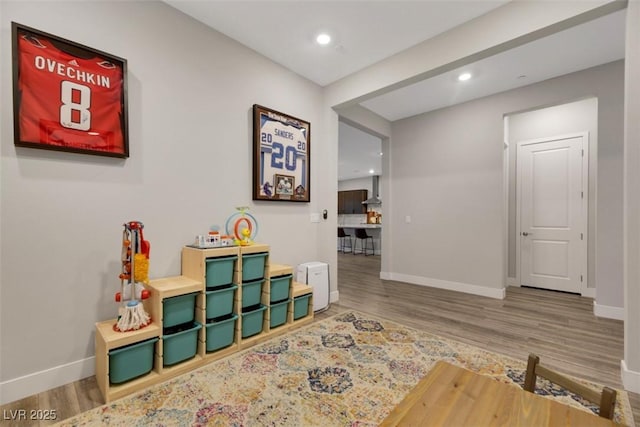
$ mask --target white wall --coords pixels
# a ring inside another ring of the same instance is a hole
[[[597,93],[600,101],[599,139],[611,166],[605,165],[597,178],[608,186],[619,184],[621,176],[615,165],[621,163],[620,145],[622,92],[622,62],[616,62],[452,107],[394,122],[392,126],[391,186],[388,191],[393,197],[393,204],[385,207],[391,211],[391,220],[385,221],[385,228],[389,228],[390,239],[394,249],[390,272],[392,277],[409,276],[410,281],[418,283],[451,286],[458,289],[500,297],[499,289],[503,288],[503,152],[503,116],[509,113],[562,103]],[[615,296],[607,304],[620,305],[621,284],[613,271],[612,281],[604,280],[598,294]],[[599,244],[620,248],[618,224],[603,225],[605,230],[614,230],[611,236],[599,236]],[[608,195],[613,217],[604,217],[615,222],[615,211],[620,212],[621,198],[614,192]],[[420,240],[420,249],[397,243]],[[406,223],[405,216],[411,216],[411,223]]]
[[[1,319],[0,380],[2,387],[0,401],[5,402],[93,373],[94,322],[115,317],[118,308],[112,297],[119,288],[120,250],[123,221],[139,220],[145,223],[145,236],[151,243],[151,279],[180,274],[180,248],[214,224],[222,225],[237,206],[248,205],[261,226],[257,240],[271,245],[271,260],[294,265],[313,260],[335,262],[334,243],[321,245],[318,236],[336,228],[335,217],[316,225],[310,222],[310,213],[335,208],[336,172],[328,184],[323,167],[336,157],[335,147],[324,140],[338,141],[331,124],[337,117],[325,118],[321,88],[160,2],[0,2],[2,116],[1,143]],[[12,131],[11,20],[126,58],[129,66],[129,129],[131,158],[123,160],[14,147]],[[252,138],[251,107],[255,102],[312,122],[311,204],[251,202]]]

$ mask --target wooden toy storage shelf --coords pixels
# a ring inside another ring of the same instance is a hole
[[[141,330],[123,333],[113,331],[115,319],[97,323],[95,343],[96,347],[96,379],[106,403],[164,381],[284,333],[313,321],[312,296],[308,298],[309,304],[307,315],[294,321],[294,298],[303,295],[312,294],[312,287],[291,280],[289,288],[289,302],[287,308],[286,322],[274,328],[270,328],[270,278],[293,274],[293,268],[287,265],[271,264],[269,258],[269,245],[255,244],[250,246],[209,248],[201,249],[185,246],[182,251],[182,275],[152,280],[148,286],[152,296],[144,302],[145,308],[152,318],[153,323]],[[234,338],[230,345],[207,353],[206,309],[207,311],[206,284],[207,260],[236,256],[233,269],[233,283],[238,285],[233,302],[233,314],[238,316],[235,322]],[[197,354],[192,358],[168,367],[163,366],[163,299],[198,292],[196,299],[195,321],[204,325],[198,333]],[[264,253],[264,275],[259,303],[267,308],[263,311],[262,328],[260,332],[246,338],[242,338],[242,287],[243,255],[263,254]],[[115,349],[147,340],[152,338],[160,338],[155,344],[153,367],[152,371],[138,378],[116,385],[109,383],[109,351]]]
[[[234,283],[238,285],[235,297],[234,312],[238,317],[236,324],[234,343],[225,349],[209,353],[201,353],[205,360],[215,360],[241,349],[246,348],[288,331],[292,327],[298,327],[309,322],[313,321],[313,310],[304,318],[293,320],[293,306],[291,302],[288,307],[286,324],[271,329],[270,324],[271,315],[270,306],[270,278],[293,274],[293,268],[287,265],[271,264],[269,253],[269,246],[264,244],[256,244],[248,246],[199,249],[187,246],[183,248],[182,259],[182,274],[197,281],[206,282],[206,263],[208,259],[233,255],[237,255],[237,260],[234,272]],[[266,253],[264,269],[264,282],[262,283],[260,304],[266,307],[262,321],[262,332],[246,338],[242,338],[242,328],[243,318],[242,314],[243,286],[243,259],[245,255],[252,255]],[[198,299],[197,320],[202,323],[206,322],[204,315],[206,308],[206,299]],[[292,281],[289,291],[289,299],[293,299],[294,286]],[[312,288],[305,285],[301,285],[306,287],[300,292],[307,293],[312,293]],[[201,341],[205,342],[205,332],[204,329],[201,333]]]
[[[120,384],[116,385],[109,384],[109,351],[114,349],[133,344],[153,338],[159,337],[162,332],[162,328],[155,322],[142,329],[135,331],[122,333],[114,331],[113,327],[116,323],[116,319],[96,323],[95,345],[96,349],[96,381],[106,403],[134,392],[156,383],[160,383],[163,379],[155,369],[145,376]]]
[[[148,287],[151,293],[151,297],[145,306],[153,321],[160,325],[161,337],[163,332],[162,327],[165,315],[163,308],[163,304],[166,299],[196,292],[200,293],[203,287],[202,282],[188,278],[184,276],[173,277],[151,280]],[[164,366],[163,355],[165,355],[164,340],[160,339],[156,344],[154,355],[154,368],[160,375],[176,376],[191,370],[201,365],[201,357],[198,353],[194,357],[171,366]]]

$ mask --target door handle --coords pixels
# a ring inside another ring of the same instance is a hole
[[[526,232],[522,232],[521,235],[527,237],[525,236],[533,235],[533,233]]]

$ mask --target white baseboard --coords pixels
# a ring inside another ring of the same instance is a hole
[[[624,321],[624,307],[618,307],[601,305],[594,301],[594,314],[598,317],[620,320]]]
[[[632,371],[629,370],[624,360],[621,360],[621,376],[623,385],[625,390],[630,391],[636,393],[640,393],[640,372]]]
[[[581,292],[581,296],[585,297],[594,298],[595,300],[596,296],[596,289],[594,288],[586,288]]]
[[[380,271],[380,279],[385,280],[391,280],[391,273],[387,272]]]
[[[0,404],[5,404],[11,402],[73,382],[77,381],[95,374],[95,356],[44,370],[10,380],[0,383]]]
[[[330,292],[330,303],[338,302],[339,298],[339,291],[334,291]]]
[[[430,278],[425,277],[408,275],[397,273],[390,273],[389,276],[390,276],[389,280],[393,280],[403,282],[425,286],[455,291],[499,299],[504,299],[506,295],[506,290],[503,288],[492,288],[476,285],[463,283]]]

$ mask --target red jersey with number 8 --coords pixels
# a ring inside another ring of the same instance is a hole
[[[104,58],[97,56],[88,59],[75,56],[58,48],[49,39],[19,30],[18,37],[20,55],[19,62],[19,71],[20,111],[19,115],[20,139],[26,142],[47,144],[70,148],[119,152],[124,152],[124,137],[122,127],[123,69]]]

